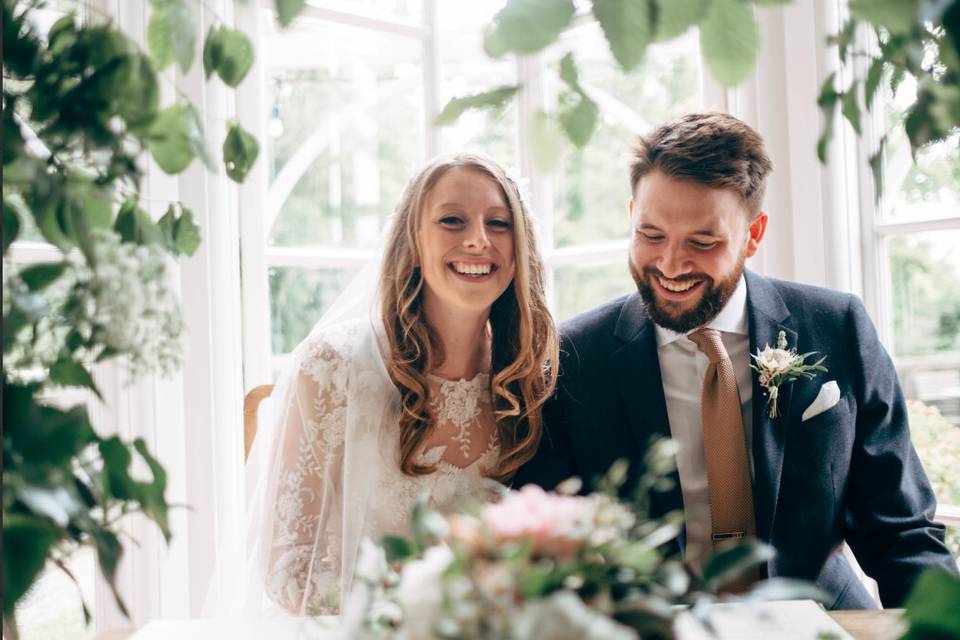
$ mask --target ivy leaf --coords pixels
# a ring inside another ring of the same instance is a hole
[[[162,243],[163,238],[161,230],[152,220],[149,215],[138,206],[136,198],[130,197],[121,207],[114,224],[114,231],[118,233],[123,241],[138,244]]]
[[[754,67],[759,47],[759,33],[751,5],[741,0],[713,0],[705,18],[700,25],[700,42],[703,60],[713,76],[724,86],[732,87],[738,84],[747,77]]]
[[[570,141],[579,148],[583,148],[589,141],[597,126],[599,111],[595,103],[581,91],[576,92],[567,92],[559,97],[562,105],[558,113],[559,122]]]
[[[174,247],[180,254],[191,256],[196,252],[201,242],[201,236],[199,227],[194,223],[192,211],[181,204],[181,215],[176,221],[174,225],[173,234]]]
[[[154,521],[161,530],[167,543],[169,543],[172,535],[168,523],[168,506],[165,496],[167,477],[165,469],[149,452],[143,439],[137,438],[133,443],[134,448],[150,469],[153,479],[150,483],[139,483],[141,490],[140,500],[144,513]]]
[[[651,7],[647,2],[625,2],[621,0],[593,0],[592,13],[598,21],[613,54],[621,69],[626,72],[632,70],[642,61],[647,45],[652,40]]]
[[[692,27],[699,24],[705,18],[710,4],[710,0],[656,0],[655,10],[654,40],[659,42],[672,39],[682,34]]]
[[[37,264],[26,267],[20,271],[19,275],[30,291],[35,292],[43,289],[62,275],[66,267],[64,262],[57,263]]]
[[[102,396],[92,376],[83,365],[75,361],[68,359],[61,359],[51,366],[49,371],[50,379],[54,384],[65,386],[76,386],[85,387],[91,390],[102,400]]]
[[[161,111],[151,125],[148,135],[148,147],[161,169],[169,174],[177,174],[185,169],[197,155],[211,170],[215,170],[205,143],[202,125],[199,114],[192,104],[177,103]]]
[[[102,573],[110,587],[119,609],[129,619],[129,613],[116,587],[116,572],[123,550],[116,535],[109,530],[97,528],[92,533],[97,553],[97,558]]]
[[[434,125],[439,127],[448,126],[456,122],[459,117],[468,109],[497,109],[501,108],[512,99],[519,87],[515,86],[504,85],[484,92],[453,98],[448,102],[434,120]]]
[[[5,508],[2,533],[3,549],[3,610],[5,618],[11,617],[15,605],[33,583],[43,568],[52,547],[59,538],[59,532],[53,525],[41,519],[16,513],[8,513]]]
[[[529,129],[529,141],[531,156],[534,165],[540,172],[549,173],[555,171],[563,155],[562,132],[555,122],[543,111],[537,111],[531,117]]]
[[[229,87],[237,87],[248,73],[254,61],[254,53],[252,44],[247,36],[242,32],[221,26],[217,29],[211,29],[207,36],[204,47],[203,59],[205,72],[208,79],[215,72]]]
[[[854,39],[857,22],[854,20],[847,20],[842,29],[837,34],[829,36],[827,39],[828,44],[834,45],[838,45],[838,51],[841,62],[846,62],[847,56],[847,51]]]
[[[277,18],[281,27],[287,27],[300,12],[305,5],[306,0],[276,0]]]
[[[508,0],[507,4],[496,16],[484,39],[484,49],[490,57],[499,58],[507,53],[528,54],[537,52],[556,41],[561,33],[571,22],[575,14],[575,8],[572,0]]]
[[[17,238],[21,227],[19,216],[10,202],[6,198],[3,202],[3,229],[2,252],[5,256],[8,249]]]
[[[574,54],[568,52],[561,60],[560,67],[559,76],[571,89],[580,91],[579,79],[579,75],[573,55]]]
[[[253,136],[241,128],[239,124],[231,121],[228,125],[228,131],[222,147],[224,163],[228,177],[238,183],[242,183],[255,162],[259,152],[259,144]]]
[[[839,96],[834,87],[835,72],[830,74],[823,84],[817,102],[824,117],[824,121],[823,130],[817,144],[817,154],[819,159],[822,164],[826,164],[826,155],[828,146],[833,134],[833,129],[834,115]]]
[[[893,34],[908,34],[914,25],[917,14],[919,0],[849,0],[849,10],[852,17],[886,29]]]
[[[868,111],[871,109],[872,102],[882,79],[884,70],[884,60],[881,58],[874,58],[868,70],[864,85],[864,98],[866,107]]]
[[[842,114],[847,120],[858,135],[861,135],[860,110],[858,99],[858,93],[859,81],[853,81],[848,88],[842,95],[842,105],[841,110]]]
[[[193,14],[189,6],[181,0],[177,0],[157,7],[153,10],[147,27],[147,48],[160,71],[165,69],[175,61],[183,72],[187,73],[192,65],[196,47],[196,33]]]
[[[869,164],[873,177],[875,204],[879,204],[884,188],[884,155],[887,136],[885,135],[881,137],[877,151],[869,157]]]

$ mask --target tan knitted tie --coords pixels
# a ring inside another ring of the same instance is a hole
[[[702,414],[704,449],[708,484],[713,545],[715,549],[727,541],[734,541],[745,536],[755,536],[755,521],[744,431],[742,423],[741,404],[734,368],[717,330],[704,328],[694,332],[688,336],[709,359],[702,390]]]

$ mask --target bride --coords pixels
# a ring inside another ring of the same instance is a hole
[[[483,497],[490,478],[504,483],[534,454],[542,434],[540,408],[555,387],[558,340],[544,296],[544,275],[530,216],[516,184],[495,161],[483,156],[462,154],[433,160],[408,185],[391,224],[375,294],[366,296],[351,288],[295,351],[289,369],[275,390],[279,415],[272,431],[257,435],[262,474],[256,490],[254,560],[266,599],[292,613],[312,615],[338,612],[341,595],[349,592],[361,539],[407,532],[410,505],[426,490],[432,507],[442,508],[461,496]]]

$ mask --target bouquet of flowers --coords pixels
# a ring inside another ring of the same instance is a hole
[[[411,537],[386,537],[379,546],[366,543],[356,570],[354,591],[344,611],[344,623],[350,637],[416,640],[431,638],[598,639],[673,638],[673,620],[681,609],[673,605],[690,605],[695,616],[717,598],[718,590],[750,568],[773,557],[772,547],[748,540],[712,556],[698,575],[681,563],[676,542],[683,518],[678,512],[662,518],[649,518],[645,497],[650,488],[664,487],[665,473],[653,471],[641,478],[635,500],[621,500],[616,492],[626,477],[626,464],[620,461],[611,469],[595,494],[579,496],[580,482],[571,479],[550,494],[533,485],[505,493],[497,503],[470,506],[446,516],[426,509],[422,500],[414,507]],[[761,599],[821,596],[812,586],[780,579],[759,583],[738,598]],[[671,456],[669,440],[653,448],[653,457]]]

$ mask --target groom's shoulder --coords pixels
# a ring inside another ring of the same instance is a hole
[[[623,310],[624,306],[633,294],[628,294],[604,303],[599,306],[574,316],[560,324],[560,333],[563,339],[579,343],[585,340],[591,341],[604,336],[611,336]]]
[[[824,287],[768,277],[761,278],[777,292],[787,307],[793,313],[801,313],[813,315],[831,315],[848,313],[851,309],[862,305],[857,297],[852,294]]]

